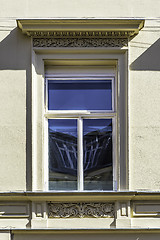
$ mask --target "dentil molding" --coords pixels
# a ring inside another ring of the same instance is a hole
[[[77,38],[75,37],[80,38],[128,38],[134,35],[134,31],[29,31],[28,30],[27,35],[32,37],[35,38],[40,37],[46,38],[44,37],[51,38]]]

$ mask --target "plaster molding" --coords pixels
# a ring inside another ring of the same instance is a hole
[[[88,217],[101,218],[114,217],[114,204],[112,203],[55,203],[51,202],[49,203],[48,204],[48,214],[49,218],[75,218],[75,217],[79,218]]]
[[[127,203],[123,202],[120,204],[121,206],[120,210],[121,208],[120,215],[124,217],[125,215],[127,218],[128,214],[128,208]]]
[[[16,21],[18,26],[22,31],[24,33],[33,38],[33,47],[69,47],[120,47],[127,46],[129,39],[135,36],[144,25],[144,20],[140,19],[20,19]]]
[[[30,207],[29,203],[27,202],[1,202],[0,205],[0,219],[5,218],[27,218],[29,217]]]
[[[141,200],[146,201],[160,201],[160,192],[158,191],[151,191],[153,192],[147,191],[144,192],[140,191],[112,191],[104,192],[106,191],[94,192],[87,191],[81,192],[54,192],[48,191],[50,192],[36,191],[28,191],[24,192],[0,192],[0,195],[1,201],[5,201],[3,202],[9,201],[12,199],[14,201],[36,201],[38,202],[43,201],[41,202],[49,201],[47,202],[54,201],[59,202],[64,201],[64,199],[69,202],[73,201],[79,202],[79,198],[82,202],[90,202],[90,199],[96,199],[96,201],[102,202],[106,202],[111,201],[109,202],[121,201],[121,202],[134,200],[135,201]]]
[[[47,37],[48,38],[128,38],[134,35],[134,31],[29,31],[28,30],[27,35],[32,37],[35,38],[39,38],[37,37],[43,38]]]
[[[128,39],[122,38],[34,38],[33,41],[33,47],[48,47],[46,48],[53,47],[93,47],[120,47],[127,46],[128,44]]]
[[[90,39],[95,42],[96,37],[101,40],[102,38],[106,39],[110,38],[112,39],[116,38],[117,39],[122,38],[128,39],[136,35],[144,25],[144,19],[127,18],[129,19],[18,19],[17,24],[24,34],[26,34],[31,37],[36,38],[63,38],[68,39],[72,38],[81,40],[82,39]],[[76,41],[78,40],[73,40]]]
[[[124,18],[113,19],[115,18],[105,19],[89,19],[91,18],[83,19],[52,19],[54,18],[48,19],[43,19],[39,18],[41,19],[17,19],[17,24],[20,29],[21,29],[23,33],[30,35],[31,32],[68,32],[66,31],[73,32],[77,31],[82,32],[115,32],[132,32],[132,36],[136,34],[138,34],[139,30],[144,26],[144,19],[128,18],[122,19]]]
[[[133,203],[132,201],[133,217],[144,217],[142,218],[146,217],[148,218],[155,217],[159,217],[160,213],[160,202],[158,201],[134,201]]]

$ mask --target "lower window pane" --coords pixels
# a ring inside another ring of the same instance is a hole
[[[49,189],[52,190],[76,190],[77,188],[77,124],[76,120],[72,119],[51,119],[48,121],[49,125]]]
[[[84,151],[84,155],[83,159],[84,163],[84,190],[112,190],[113,188],[113,182],[112,159],[112,120],[110,119],[86,119],[83,121],[84,147],[83,145]]]

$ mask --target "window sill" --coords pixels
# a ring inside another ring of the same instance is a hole
[[[74,191],[70,192],[69,191],[65,192],[56,192],[50,191],[46,192],[38,191],[30,192],[32,191],[28,191],[26,192],[0,192],[0,197],[2,201],[13,200],[22,200],[31,201],[35,200],[40,201],[76,201],[99,201],[109,201],[128,200],[144,200],[142,199],[149,200],[160,200],[160,192],[142,191],[103,191],[99,192],[93,191],[89,191],[77,192],[79,191],[73,192]]]

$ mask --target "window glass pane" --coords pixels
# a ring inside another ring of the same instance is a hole
[[[49,80],[48,83],[48,109],[51,110],[112,110],[112,81],[110,80]]]
[[[86,119],[83,121],[84,147],[84,155],[83,159],[84,163],[84,189],[87,190],[112,190],[113,188],[112,157],[112,120],[110,119]]]
[[[49,121],[48,119],[49,125],[49,189],[52,190],[76,190],[77,188],[77,125],[76,120],[72,119],[50,119]]]

